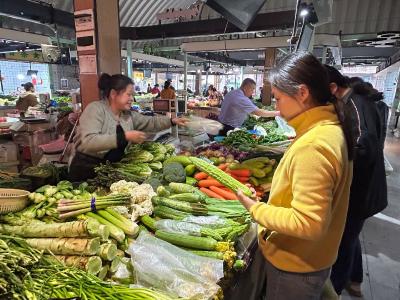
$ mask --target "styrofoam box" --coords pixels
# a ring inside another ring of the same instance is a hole
[[[3,163],[17,161],[18,159],[17,151],[18,151],[17,145],[14,142],[10,141],[0,141],[0,163]]]
[[[19,172],[18,167],[20,163],[19,161],[9,161],[11,162],[6,162],[0,163],[0,170],[6,172],[13,173],[17,173]]]

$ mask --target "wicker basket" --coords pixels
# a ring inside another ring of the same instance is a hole
[[[6,214],[10,212],[17,212],[23,210],[28,204],[28,195],[30,194],[28,191],[16,189],[8,189],[0,188],[0,215],[2,214]]]

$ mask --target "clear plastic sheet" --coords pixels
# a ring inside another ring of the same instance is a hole
[[[161,230],[174,233],[179,233],[186,234],[194,236],[201,236],[201,226],[194,224],[186,222],[179,221],[167,219],[161,219],[163,220],[156,221],[155,225],[158,230]]]
[[[196,224],[201,226],[205,226],[211,228],[220,228],[229,226],[230,224],[227,223],[225,219],[218,216],[189,216],[185,218],[181,221]]]
[[[217,284],[218,280],[224,276],[223,271],[223,261],[194,255],[171,244],[154,237],[148,233],[142,231],[136,241],[130,244],[128,252],[131,256],[135,274],[135,284],[150,288],[153,288],[165,291],[172,297],[179,297],[191,299],[208,299],[217,293],[219,287]]]

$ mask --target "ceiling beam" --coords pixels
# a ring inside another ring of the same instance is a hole
[[[16,41],[23,42],[40,45],[41,44],[47,44],[49,43],[49,39],[47,36],[29,33],[15,30],[0,28],[0,36],[2,39],[6,39]]]
[[[214,61],[226,64],[231,64],[240,66],[244,66],[247,64],[246,63],[240,60],[234,59],[227,56],[219,53],[214,53],[205,52],[201,53],[196,53],[193,55],[204,59],[206,60],[213,61]]]
[[[120,39],[143,40],[147,40],[169,38],[209,35],[228,33],[240,33],[242,31],[232,24],[227,22],[226,19],[220,18],[216,19],[202,20],[196,21],[175,23],[141,27],[120,27]],[[283,11],[259,14],[255,19],[246,32],[253,32],[267,30],[292,28],[295,12],[291,10],[289,11]]]
[[[273,37],[256,38],[246,39],[227,40],[217,41],[195,42],[183,43],[181,46],[181,50],[186,52],[217,51],[226,51],[249,50],[272,48],[283,48],[288,47],[288,41],[289,36],[277,36]],[[328,46],[340,46],[340,40],[338,35],[321,34],[316,34],[314,40],[314,46],[321,46],[325,45]]]
[[[0,0],[0,12],[14,16],[37,21],[48,24],[55,24],[71,28],[75,28],[74,21],[74,16],[72,13],[53,8],[51,5],[42,4],[26,0]]]
[[[179,60],[171,59],[163,57],[145,54],[144,53],[132,52],[132,59],[142,60],[145,61],[153,63],[158,63],[182,67],[184,66],[184,62]],[[121,50],[121,56],[123,57],[127,57],[127,51],[125,50]]]

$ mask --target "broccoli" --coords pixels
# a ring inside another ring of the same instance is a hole
[[[184,183],[186,180],[186,175],[184,167],[180,164],[176,162],[172,162],[164,166],[163,173],[164,179],[169,182],[173,182]]]

